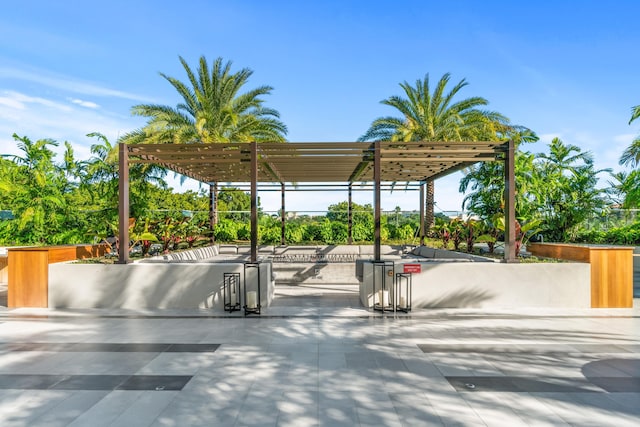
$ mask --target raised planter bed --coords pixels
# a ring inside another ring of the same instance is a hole
[[[537,256],[570,260],[590,264],[590,299],[592,308],[633,308],[633,247],[594,245],[584,245],[549,243],[532,243],[527,246],[528,251]]]
[[[48,280],[49,264],[88,258],[103,256],[108,252],[108,245],[101,244],[99,245],[74,245],[39,247],[24,247],[8,248],[7,268],[8,284],[8,307],[48,307]]]

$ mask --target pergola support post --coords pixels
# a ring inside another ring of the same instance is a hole
[[[352,184],[350,181],[348,188],[348,244],[351,245],[353,244],[353,226],[352,203]]]
[[[419,228],[420,244],[422,247],[425,243],[425,184],[421,182],[420,187],[420,202],[419,206],[420,212],[420,224]]]
[[[286,226],[285,211],[285,184],[281,182],[281,245],[286,245],[285,230]]]
[[[510,139],[507,143],[507,149],[505,153],[505,165],[504,169],[505,173],[505,192],[504,196],[505,202],[505,243],[504,262],[511,263],[518,262],[516,251],[516,247],[515,224],[516,220],[515,213],[515,143]]]
[[[251,201],[251,220],[250,218],[251,225],[250,229],[251,247],[250,262],[254,263],[257,262],[258,225],[257,208],[257,185],[258,173],[257,150],[257,142],[251,142],[251,189],[250,193]]]
[[[381,261],[381,183],[381,163],[380,142],[376,141],[374,144],[374,168],[373,172],[374,178],[374,261]]]
[[[213,244],[215,241],[215,229],[217,224],[218,212],[218,203],[217,199],[218,189],[217,182],[209,183],[209,228],[211,235],[210,239]]]
[[[118,186],[119,184],[119,230],[118,237],[119,241],[118,250],[118,264],[125,264],[130,262],[129,255],[129,206],[130,202],[129,197],[129,166],[127,145],[124,143],[119,143],[118,151],[119,157],[119,171],[118,175],[119,179]]]

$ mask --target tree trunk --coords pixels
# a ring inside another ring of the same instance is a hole
[[[433,227],[435,223],[434,209],[435,201],[434,203],[435,190],[434,181],[429,179],[426,183],[426,197],[425,210],[426,208],[425,217],[425,233],[427,236],[431,236]]]

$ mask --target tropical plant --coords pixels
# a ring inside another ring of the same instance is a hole
[[[504,162],[484,162],[472,166],[466,169],[459,185],[459,191],[466,194],[463,200],[462,207],[483,219],[487,220],[500,213],[504,213]],[[529,152],[517,150],[515,154],[516,207],[516,217],[528,217],[535,208],[532,202],[529,190],[532,180],[532,174],[535,168],[534,163],[535,156]]]
[[[549,152],[535,155],[528,152],[518,151],[515,156],[516,194],[516,216],[523,224],[535,219],[540,221],[540,227],[548,241],[569,241],[576,232],[576,227],[593,214],[606,208],[602,190],[597,188],[598,175],[608,170],[595,170],[592,153],[582,151],[578,146],[563,143],[560,139],[554,138],[548,147]],[[486,163],[469,169],[461,181],[460,192],[471,190],[465,197],[463,205],[486,221],[497,215],[502,215],[504,200],[504,185],[502,181],[503,165],[496,163]]]
[[[629,147],[624,150],[619,161],[621,165],[629,165],[633,167],[637,167],[640,166],[640,135],[632,141]],[[632,108],[632,113],[631,117],[629,121],[629,125],[633,122],[640,117],[640,104]]]
[[[584,152],[577,146],[563,143],[560,139],[554,138],[549,145],[549,154],[538,154],[535,166],[528,191],[534,199],[537,207],[534,218],[540,220],[543,233],[548,241],[569,242],[576,231],[576,227],[591,215],[605,207],[604,190],[596,188],[599,174],[610,170],[596,170],[593,161],[593,156],[588,152]]]
[[[499,113],[480,109],[489,103],[484,97],[472,97],[460,100],[453,100],[468,83],[463,79],[447,92],[447,85],[452,77],[447,73],[440,78],[432,92],[430,86],[429,75],[417,80],[413,86],[406,81],[400,84],[405,96],[392,96],[380,102],[394,108],[401,113],[400,117],[387,116],[375,119],[367,131],[360,137],[359,141],[465,141],[498,140],[512,129],[508,119]],[[425,222],[428,229],[434,224],[434,184],[432,179],[427,181]]]
[[[7,200],[10,200],[10,207],[17,220],[8,222],[6,233],[12,242],[31,244],[39,244],[52,243],[54,239],[64,227],[65,218],[64,213],[67,201],[65,194],[66,179],[63,168],[54,162],[55,154],[50,147],[56,147],[58,143],[50,139],[41,139],[34,142],[26,136],[21,137],[14,133],[13,137],[22,155],[1,155],[10,162],[4,164],[0,181],[0,187],[3,191]]]
[[[455,218],[449,222],[449,229],[450,239],[453,243],[455,251],[459,251],[459,247],[461,242],[463,238],[464,222],[459,218]]]
[[[640,207],[640,169],[628,172],[624,171],[609,174],[613,180],[608,180],[609,188],[606,190],[613,203],[619,205],[624,209],[631,209]]]
[[[481,243],[487,243],[488,252],[492,254],[494,253],[496,244],[497,243],[500,231],[496,226],[493,219],[486,219],[483,221],[478,223],[478,233],[481,234],[477,237],[476,242]]]
[[[436,217],[435,220],[434,230],[436,234],[441,240],[443,249],[448,249],[448,245],[451,237],[449,223],[450,225],[450,221],[442,218]]]
[[[146,256],[149,252],[150,248],[152,244],[159,241],[156,235],[150,231],[150,222],[148,218],[143,221],[145,222],[132,221],[129,227],[131,240],[129,250],[131,251],[135,246],[140,246],[142,256]],[[144,224],[141,226],[138,224]]]
[[[160,72],[160,75],[173,86],[181,98],[176,107],[157,104],[139,104],[132,108],[132,114],[149,118],[146,125],[124,136],[121,141],[129,143],[185,143],[248,142],[255,141],[284,142],[287,131],[285,124],[279,120],[279,114],[277,110],[265,107],[263,97],[271,93],[272,87],[262,86],[242,92],[253,71],[247,67],[235,72],[231,71],[231,61],[224,62],[222,58],[217,58],[210,67],[203,55],[199,60],[197,71],[192,69],[183,57],[178,57],[189,79],[186,83]],[[216,207],[212,206],[213,216],[210,221],[214,224],[218,221]],[[217,200],[217,186],[212,186],[213,196],[211,200]]]
[[[516,255],[520,253],[521,248],[526,245],[531,238],[541,230],[540,225],[541,221],[538,219],[533,219],[523,224],[516,220],[514,223],[515,231],[515,251]],[[506,231],[504,215],[496,215],[493,220],[494,223],[497,229],[504,233]]]
[[[476,220],[469,218],[464,224],[462,233],[466,243],[466,249],[468,253],[473,253],[474,244],[478,236],[479,229],[480,225]]]

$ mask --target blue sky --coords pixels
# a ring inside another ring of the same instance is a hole
[[[450,71],[453,83],[465,78],[469,83],[460,96],[481,96],[490,100],[490,108],[535,131],[542,141],[527,148],[539,153],[555,135],[594,154],[597,167],[622,170],[616,163],[622,151],[640,131],[640,124],[628,125],[632,106],[640,104],[639,1],[547,1],[525,2],[503,1],[302,1],[120,1],[98,2],[69,0],[62,2],[24,0],[4,5],[0,19],[0,153],[16,153],[13,132],[35,139],[51,138],[72,143],[79,158],[87,159],[92,141],[84,135],[98,130],[114,142],[118,136],[145,123],[129,113],[132,105],[149,102],[174,105],[179,101],[176,93],[158,72],[185,79],[178,54],[194,65],[202,54],[211,61],[219,56],[232,61],[235,68],[248,67],[255,70],[248,87],[266,84],[275,87],[267,105],[280,111],[291,141],[352,141],[358,138],[375,118],[395,112],[379,103],[382,99],[400,93],[399,83],[429,76],[435,81]],[[346,199],[343,194],[297,193],[288,195],[287,204],[290,210],[317,210]],[[457,192],[458,174],[436,182],[437,210],[458,210],[463,196]],[[418,209],[417,193],[383,194],[382,209]],[[265,209],[278,209],[279,195],[260,193]],[[361,194],[356,201],[370,204],[370,195]]]

